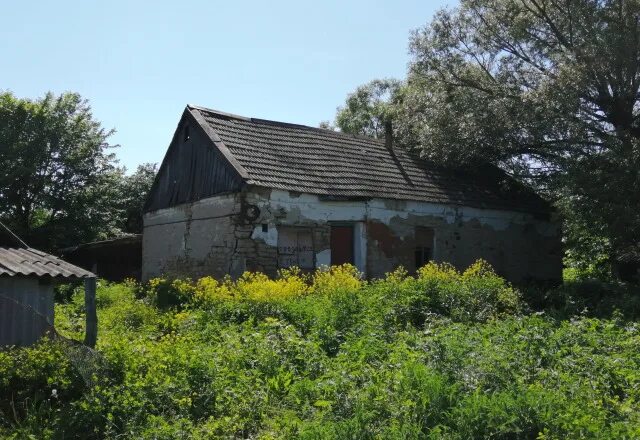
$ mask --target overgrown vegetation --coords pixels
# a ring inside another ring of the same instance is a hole
[[[640,308],[633,296],[622,290],[607,298],[582,290],[588,288],[578,280],[552,292],[518,291],[492,272],[482,261],[461,274],[449,266],[430,264],[413,277],[399,270],[378,281],[362,282],[353,267],[345,266],[306,275],[292,269],[273,281],[259,274],[247,274],[239,280],[155,280],[147,285],[100,283],[98,290],[99,330],[98,353],[91,355],[65,340],[45,341],[31,348],[0,351],[0,438],[212,438],[395,439],[427,438],[450,439],[491,438],[503,439],[640,438],[640,329],[634,321]],[[80,339],[83,327],[83,299],[79,290],[67,303],[57,305],[57,330],[69,338]],[[546,310],[530,308],[534,297]]]

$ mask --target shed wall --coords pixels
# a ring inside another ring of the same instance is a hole
[[[515,282],[531,280],[558,281],[561,275],[561,255],[560,231],[556,222],[520,212],[481,209],[420,202],[413,202],[378,199],[354,201],[326,201],[314,195],[254,188],[249,191],[222,195],[146,214],[143,247],[143,279],[164,274],[198,277],[204,275],[219,277],[226,275],[238,276],[245,270],[259,270],[274,276],[278,268],[279,244],[278,230],[288,227],[309,228],[315,266],[331,263],[330,226],[333,222],[354,224],[355,265],[369,278],[378,278],[401,265],[411,271],[415,269],[416,228],[431,228],[434,233],[432,257],[435,261],[448,262],[463,270],[480,257],[493,265],[500,274]]]
[[[53,329],[54,319],[54,299],[53,282],[42,281],[34,277],[12,276],[14,277],[0,277],[0,346],[14,345],[23,346],[32,344]]]

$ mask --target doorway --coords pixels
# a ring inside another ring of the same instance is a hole
[[[330,235],[331,259],[331,265],[354,264],[354,229],[353,225],[332,225]]]

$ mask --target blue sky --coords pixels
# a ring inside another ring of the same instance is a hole
[[[110,143],[121,144],[115,153],[130,170],[140,163],[161,161],[185,104],[194,104],[243,115],[316,126],[321,120],[333,120],[336,107],[343,103],[347,93],[373,78],[404,77],[408,60],[408,38],[410,30],[426,25],[436,10],[450,3],[444,0],[330,1],[150,1],[16,1],[3,3],[0,33],[0,89],[13,91],[17,96],[35,98],[47,92],[77,91],[91,102],[94,115],[105,127],[117,129]]]

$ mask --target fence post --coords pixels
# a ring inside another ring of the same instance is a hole
[[[97,337],[97,324],[96,299],[96,278],[92,277],[93,278],[86,278],[84,282],[85,294],[86,327],[84,344],[92,348],[95,348]]]

